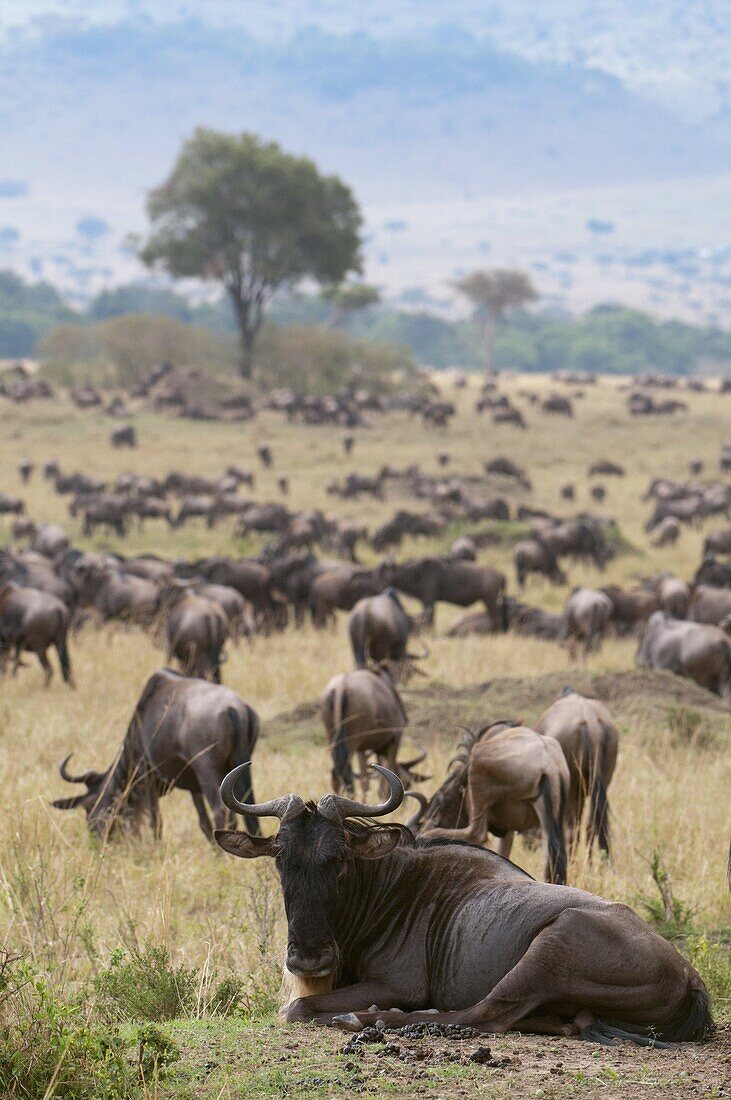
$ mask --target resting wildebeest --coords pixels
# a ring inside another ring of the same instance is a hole
[[[435,603],[439,600],[466,607],[481,599],[497,631],[502,623],[502,604],[506,583],[504,574],[491,567],[468,561],[448,561],[435,557],[426,557],[398,563],[383,563],[373,571],[374,578],[385,586],[392,586],[422,602],[424,610],[424,618],[429,627],[434,624]]]
[[[335,676],[329,681],[321,698],[321,713],[332,754],[332,784],[335,791],[344,789],[351,794],[355,783],[350,761],[353,754],[358,753],[363,794],[367,794],[369,778],[366,762],[367,754],[373,753],[383,761],[407,783],[418,781],[418,777],[411,774],[410,769],[424,759],[424,753],[409,763],[398,764],[397,757],[404,729],[408,720],[393,678],[388,668],[382,666],[374,669],[360,669]]]
[[[558,740],[564,753],[570,774],[569,796],[564,808],[564,818],[569,844],[573,844],[581,823],[585,802],[590,801],[586,833],[589,849],[596,839],[601,850],[609,854],[609,809],[607,791],[615,770],[618,751],[618,734],[608,710],[598,701],[584,696],[567,687],[560,697],[546,709],[534,725],[535,731]]]
[[[476,732],[470,732],[459,748],[466,750],[451,762],[456,765],[437,792],[408,825],[418,824],[420,831],[431,836],[482,844],[487,843],[490,833],[500,838],[500,854],[507,858],[510,854],[515,833],[541,828],[546,880],[565,883],[567,867],[564,827],[564,808],[568,801],[570,781],[569,771],[562,748],[558,743],[514,722],[502,721],[486,725]]]
[[[229,621],[221,605],[213,600],[193,591],[181,581],[173,581],[162,590],[160,600],[161,606],[166,608],[165,631],[167,647],[167,661],[178,660],[184,675],[191,677],[210,678],[216,683],[220,683],[221,673],[222,651],[229,635]]]
[[[11,581],[0,586],[0,672],[4,671],[8,657],[14,653],[14,674],[21,665],[21,655],[24,651],[36,654],[45,674],[45,687],[49,684],[54,672],[46,654],[49,648],[54,647],[57,652],[64,681],[73,687],[74,685],[67,645],[70,614],[68,607],[57,596],[32,588],[24,588]]]
[[[162,834],[158,800],[175,787],[191,793],[202,831],[209,841],[214,837],[206,806],[210,806],[216,828],[223,828],[228,818],[220,793],[221,780],[233,768],[237,769],[237,790],[242,797],[253,797],[250,764],[260,727],[258,715],[235,691],[199,679],[187,678],[169,669],[162,669],[153,674],[145,685],[114,763],[105,772],[87,771],[73,777],[67,770],[70,754],[61,763],[60,774],[66,781],[86,784],[86,793],[53,801],[56,809],[84,808],[90,829],[99,836],[107,836],[117,825],[128,826],[136,833],[146,816],[156,838]],[[251,814],[245,818],[248,832],[259,833],[257,818]]]
[[[370,662],[378,663],[389,661],[401,666],[417,657],[407,652],[407,643],[413,628],[413,621],[406,612],[395,589],[387,588],[382,594],[363,598],[355,605],[348,618],[348,630],[357,668],[366,668]]]
[[[612,618],[613,606],[611,599],[604,592],[584,587],[578,587],[572,591],[565,605],[561,641],[567,641],[571,660],[575,660],[578,645],[582,647],[584,657],[593,650],[599,650],[608,626]]]
[[[726,632],[717,626],[673,619],[666,611],[657,611],[649,618],[635,657],[636,665],[666,670],[691,679],[708,690],[716,693],[726,700],[731,699],[731,642]]]
[[[566,575],[561,569],[553,549],[540,537],[520,540],[513,549],[513,560],[516,573],[516,579],[520,589],[524,589],[527,576],[531,573],[538,573],[549,579],[553,585],[564,585],[567,581]]]
[[[308,1021],[357,1029],[380,1018],[395,1027],[422,1021],[472,1026],[485,1033],[521,1032],[577,1036],[592,1041],[701,1041],[714,1029],[706,991],[700,976],[674,948],[630,909],[576,889],[537,882],[500,856],[476,846],[413,838],[402,826],[351,820],[382,817],[400,807],[404,789],[396,776],[380,768],[392,791],[380,807],[325,794],[315,806],[292,793],[259,805],[241,803],[232,791],[239,778],[238,769],[225,778],[220,795],[235,813],[278,818],[279,832],[267,838],[217,830],[216,841],[227,853],[244,858],[275,857],[288,924],[286,966],[297,993],[284,1012],[288,1022]]]

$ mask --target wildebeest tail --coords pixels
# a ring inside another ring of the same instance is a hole
[[[367,667],[367,660],[365,638],[365,630],[362,621],[358,619],[355,619],[350,622],[349,627],[350,639],[356,665],[359,669]]]
[[[71,667],[67,643],[67,632],[65,624],[60,630],[56,646],[63,678],[66,683],[70,683],[72,678]]]
[[[509,603],[509,598],[504,591],[499,598],[500,623],[503,632],[507,632],[510,626]]]
[[[610,1024],[600,1020],[581,1031],[580,1037],[585,1040],[613,1045],[622,1040],[630,1041],[642,1046],[665,1046],[671,1043],[702,1041],[708,1038],[714,1032],[715,1028],[707,991],[698,978],[691,980],[691,986],[682,1012],[675,1019],[657,1027],[641,1028],[634,1024]]]
[[[250,707],[246,707],[249,724],[251,728],[247,729],[238,710],[234,707],[229,707],[227,711],[233,737],[233,767],[247,763],[250,759],[253,747],[258,737],[259,729],[259,718]],[[250,762],[241,771],[233,792],[238,801],[249,803],[255,802]],[[260,835],[259,819],[255,816],[244,815],[247,831],[253,835]]]
[[[333,702],[333,745],[332,752],[334,779],[340,782],[347,791],[352,793],[354,786],[354,779],[350,762],[345,727],[346,691],[344,687],[336,687]]]
[[[564,792],[560,791],[558,808],[556,808],[556,800],[551,790],[549,777],[545,774],[541,776],[539,787],[539,794],[543,801],[548,829],[547,842],[551,881],[560,884],[565,884],[567,880],[567,856],[563,826]]]

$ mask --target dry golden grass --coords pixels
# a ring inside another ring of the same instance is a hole
[[[48,800],[67,792],[55,769],[61,756],[74,749],[76,765],[101,767],[110,762],[146,678],[162,663],[162,654],[141,631],[85,626],[70,642],[79,689],[70,692],[57,678],[46,692],[37,666],[0,682],[0,782],[4,795],[0,812],[0,938],[72,987],[87,978],[120,944],[150,940],[170,945],[174,955],[191,963],[235,970],[259,989],[274,989],[283,928],[276,880],[271,866],[229,859],[206,846],[187,795],[175,792],[163,801],[164,840],[122,841],[101,849],[89,840],[82,814],[55,812]],[[358,432],[355,454],[343,460],[340,429],[289,426],[279,417],[266,413],[245,427],[175,422],[141,413],[136,418],[141,447],[128,455],[108,448],[109,420],[96,413],[79,413],[64,403],[0,409],[0,489],[27,496],[31,517],[62,522],[81,546],[112,547],[103,535],[86,541],[38,472],[26,492],[15,470],[19,457],[58,458],[64,470],[80,469],[109,479],[123,469],[162,475],[173,467],[213,475],[233,461],[254,466],[256,444],[269,440],[276,458],[275,470],[257,473],[257,498],[276,499],[276,476],[289,474],[293,508],[320,507],[376,525],[397,506],[420,507],[407,499],[347,504],[324,496],[324,483],[353,469],[372,472],[385,462],[435,471],[437,450],[450,451],[452,472],[480,473],[483,461],[504,452],[529,469],[534,492],[510,498],[560,510],[558,486],[575,480],[579,497],[567,512],[592,507],[585,470],[596,458],[613,458],[628,468],[626,479],[605,478],[609,496],[601,510],[616,516],[637,553],[617,557],[604,576],[579,566],[569,570],[571,583],[630,583],[636,574],[668,569],[689,578],[699,559],[702,533],[685,530],[676,549],[651,550],[642,528],[650,507],[639,500],[652,475],[686,476],[689,458],[699,456],[713,475],[727,430],[731,397],[688,394],[689,414],[654,420],[629,420],[623,393],[607,382],[587,389],[572,421],[544,416],[523,402],[530,430],[499,427],[471,412],[476,392],[447,389],[460,411],[447,433],[434,433],[404,414],[375,419],[372,429]],[[729,920],[723,866],[730,825],[728,724],[712,747],[679,742],[667,728],[667,707],[620,708],[621,754],[611,798],[617,847],[611,865],[577,855],[571,875],[576,884],[631,903],[652,888],[647,860],[659,848],[679,897],[696,909],[695,924],[716,931]],[[296,722],[268,736],[267,723],[278,714],[315,698],[331,675],[352,665],[342,617],[336,631],[290,630],[231,649],[223,678],[262,714],[264,734],[253,763],[257,794],[263,798],[288,790],[316,796],[327,788],[329,767],[323,736],[298,735]],[[556,645],[507,636],[450,640],[442,635],[458,611],[441,605],[427,666],[429,679],[406,690],[407,707],[427,707],[443,685],[457,688],[513,677],[525,684],[546,673],[572,679],[567,654]],[[228,522],[211,532],[197,522],[176,533],[151,525],[114,548],[180,557],[254,550],[261,543],[233,544]],[[491,718],[489,692],[483,705],[455,706],[452,720],[429,737],[433,775],[442,776],[461,722]],[[612,640],[588,661],[588,672],[620,673],[633,667],[633,643]],[[555,610],[567,593],[535,581],[528,587],[527,600]],[[523,706],[519,681],[511,697],[518,717],[535,718],[550,696]],[[513,857],[537,873],[540,855],[517,842]],[[507,391],[550,388],[545,379],[523,378],[505,383]],[[482,553],[481,557],[507,571],[513,588],[509,550]],[[441,543],[415,542],[404,545],[403,554],[440,547]]]

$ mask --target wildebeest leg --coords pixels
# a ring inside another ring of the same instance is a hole
[[[370,775],[367,760],[367,752],[363,750],[358,750],[358,757],[360,772],[360,778],[363,797],[365,799],[368,794],[370,782]]]
[[[47,651],[44,649],[37,652],[38,659],[44,671],[45,676],[44,681],[44,687],[48,687],[53,675],[53,670],[47,655]]]
[[[499,854],[504,858],[509,859],[514,839],[514,832],[509,830],[499,841]]]
[[[362,1015],[368,1015],[368,1010],[374,1005],[388,1009],[400,1004],[407,1004],[402,994],[375,979],[325,993],[302,997],[293,1000],[283,1011],[283,1017],[288,1022],[312,1022],[330,1025],[337,1014],[358,1012]],[[374,1020],[383,1014],[379,1012],[372,1016]],[[400,1013],[393,1014],[400,1017]]]
[[[206,807],[204,797],[200,790],[190,792],[197,812],[200,826],[206,838],[209,842],[213,842],[213,831]],[[222,824],[218,827],[223,827],[223,813],[222,816]]]

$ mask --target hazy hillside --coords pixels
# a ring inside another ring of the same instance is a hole
[[[314,158],[352,183],[367,214],[369,275],[395,295],[422,288],[433,298],[444,298],[446,280],[476,262],[512,262],[534,267],[551,300],[580,307],[617,295],[666,312],[704,313],[726,310],[728,273],[707,250],[724,243],[731,155],[727,79],[718,58],[725,40],[716,4],[666,6],[653,38],[650,19],[634,15],[625,0],[590,7],[581,0],[562,0],[548,17],[535,2],[485,7],[471,1],[449,9],[435,1],[419,6],[369,5],[370,29],[353,4],[289,3],[274,16],[261,4],[212,4],[194,19],[186,3],[106,4],[97,19],[48,18],[28,23],[33,12],[88,16],[88,4],[50,2],[4,5],[0,21],[0,112],[4,152],[0,190],[0,261],[21,271],[50,274],[81,300],[106,282],[138,273],[124,241],[129,230],[142,228],[144,194],[168,169],[182,140],[199,122],[218,128],[256,130]],[[645,249],[689,249],[700,261],[692,289],[664,258],[641,272],[626,259]],[[622,8],[625,38],[612,32],[611,14]]]

